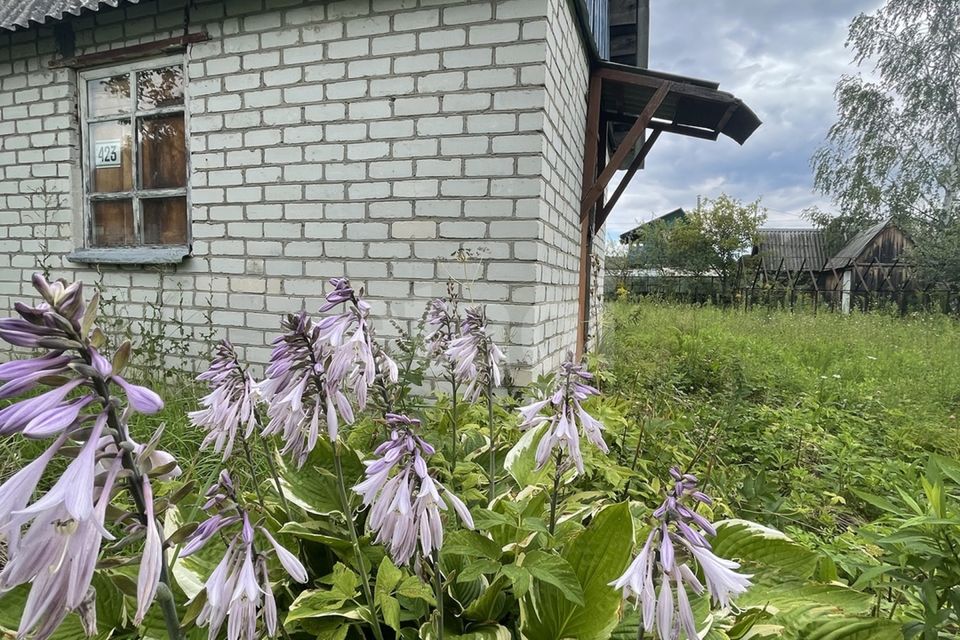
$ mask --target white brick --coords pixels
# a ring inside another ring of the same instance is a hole
[[[443,51],[443,67],[446,69],[489,66],[492,61],[493,50],[489,48],[472,48]]]
[[[437,237],[437,223],[432,221],[402,221],[398,222],[394,222],[391,227],[391,237],[395,238],[412,239],[428,239]]]
[[[382,223],[365,222],[359,223],[355,222],[346,224],[346,236],[348,239],[361,240],[366,240],[385,239],[389,237],[389,225]]]

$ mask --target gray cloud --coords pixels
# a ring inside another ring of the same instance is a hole
[[[651,152],[644,171],[639,172],[607,221],[607,233],[614,236],[638,223],[677,207],[695,207],[697,196],[714,197],[724,192],[747,201],[760,197],[769,211],[769,225],[804,226],[798,212],[811,205],[829,206],[829,201],[813,191],[810,158],[835,120],[834,88],[841,75],[857,72],[844,45],[849,22],[857,13],[873,10],[882,3],[878,0],[651,0],[651,67],[662,71],[712,80],[747,102],[764,123],[743,147],[724,137],[715,142],[664,135]]]

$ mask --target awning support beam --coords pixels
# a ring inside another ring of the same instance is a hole
[[[581,203],[581,217],[587,214],[597,202],[616,171],[620,168],[630,152],[641,137],[652,119],[654,114],[663,102],[670,90],[672,83],[665,80],[655,92],[643,109],[626,135],[600,173],[593,182],[584,182],[584,193]]]
[[[595,228],[599,228],[603,226],[609,214],[629,184],[636,173],[640,168],[647,155],[659,137],[661,129],[654,129],[651,134],[645,141],[610,198],[603,206],[599,214],[594,222]]]

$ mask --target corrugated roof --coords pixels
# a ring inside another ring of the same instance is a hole
[[[838,252],[832,257],[826,267],[828,269],[841,269],[856,261],[878,234],[879,235],[892,221],[888,218],[860,232],[856,235]]]
[[[818,229],[759,229],[757,242],[753,249],[753,255],[761,254],[767,270],[775,270],[779,268],[790,271],[805,270],[819,271],[827,261],[826,244],[823,232]]]
[[[79,15],[83,10],[97,11],[103,4],[114,8],[122,2],[136,3],[140,0],[0,0],[0,28],[13,31],[19,28],[29,28],[31,23],[44,24],[47,20],[58,21],[62,19],[65,14]]]

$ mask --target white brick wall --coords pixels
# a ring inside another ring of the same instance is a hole
[[[280,313],[320,305],[325,278],[345,274],[367,287],[376,311],[412,330],[430,296],[442,294],[447,276],[476,278],[469,294],[487,304],[518,381],[525,382],[574,344],[576,315],[577,213],[581,169],[587,62],[566,0],[349,0],[332,3],[297,0],[198,0],[191,16],[191,31],[206,30],[212,38],[187,50],[194,257],[167,271],[161,294],[170,305],[183,298],[182,323],[199,334],[210,316],[216,336],[230,336],[250,359],[263,362]],[[65,259],[81,238],[76,72],[47,67],[55,46],[49,26],[0,36],[0,248],[0,308],[10,308],[38,264],[40,246],[46,242],[54,274],[97,281],[120,298],[131,322],[143,316],[161,280],[151,268],[103,266],[99,272]],[[184,5],[178,0],[157,0],[73,18],[78,53],[89,53],[180,34]],[[451,256],[462,248],[483,254],[482,264],[464,266]],[[378,329],[387,336],[395,330],[383,321]]]

